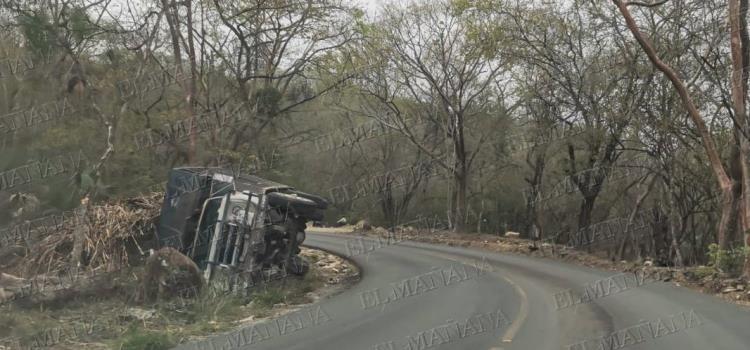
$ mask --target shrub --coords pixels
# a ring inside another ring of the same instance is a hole
[[[701,266],[694,269],[693,268],[693,273],[695,277],[697,280],[701,280],[707,277],[712,275],[716,272],[715,268],[710,267],[706,266]]]
[[[739,275],[742,271],[746,257],[750,251],[747,247],[735,248],[724,250],[720,249],[718,244],[713,244],[709,245],[708,257],[709,256],[710,265],[720,271],[728,273],[732,275]]]

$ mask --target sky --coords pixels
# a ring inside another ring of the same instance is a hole
[[[376,12],[377,14],[378,9],[382,4],[386,3],[386,0],[352,0],[353,3],[359,6],[369,14],[373,16]]]

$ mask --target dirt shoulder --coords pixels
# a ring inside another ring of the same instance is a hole
[[[644,271],[646,276],[674,284],[676,286],[685,287],[705,294],[709,294],[739,305],[750,306],[750,283],[740,278],[732,278],[710,267],[705,266],[681,268],[653,266],[650,262],[639,264],[625,261],[615,262],[604,257],[560,245],[534,242],[530,240],[486,234],[465,234],[439,230],[424,230],[407,227],[400,227],[393,233],[378,227],[366,230],[351,225],[335,228],[320,228],[308,229],[309,232],[331,232],[344,235],[378,237],[386,241],[399,241],[403,240],[462,247],[495,252],[551,259],[584,266],[617,272]]]

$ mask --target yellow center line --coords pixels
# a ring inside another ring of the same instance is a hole
[[[505,276],[501,275],[499,276],[504,279],[509,283],[515,288],[517,293],[521,296],[521,303],[518,317],[513,321],[511,325],[505,333],[502,339],[502,342],[507,343],[511,342],[525,321],[528,315],[528,298],[524,290],[520,286],[510,279]]]
[[[521,303],[518,316],[514,321],[512,321],[510,326],[506,331],[501,339],[503,343],[510,343],[525,322],[525,321],[528,316],[528,298],[526,292],[516,283],[504,275],[496,274],[500,277],[513,286],[517,293],[521,298]],[[426,252],[422,251],[423,253],[468,265],[472,263],[462,259],[458,259],[444,254],[431,251]],[[499,349],[503,349],[501,348],[493,348],[489,350]]]

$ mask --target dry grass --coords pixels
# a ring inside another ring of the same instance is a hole
[[[77,226],[83,225],[84,238],[83,249],[88,259],[88,267],[92,269],[103,268],[107,270],[123,268],[129,266],[129,254],[127,247],[132,246],[138,241],[151,234],[153,230],[152,224],[159,213],[164,193],[153,193],[129,199],[89,207],[87,214],[83,219],[77,218],[71,218],[62,222],[52,234],[36,232],[43,235],[42,239],[32,247],[24,259],[18,262],[24,266],[24,276],[31,276],[42,273],[65,270],[71,263],[71,255],[74,244],[74,231]]]
[[[206,290],[195,298],[178,298],[145,304],[135,303],[128,296],[134,293],[132,286],[136,285],[142,268],[137,265],[87,289],[77,288],[68,295],[60,296],[52,300],[35,301],[23,306],[13,303],[0,307],[0,349],[9,342],[2,342],[4,337],[19,339],[24,346],[47,342],[52,342],[45,349],[162,349],[172,348],[175,344],[197,339],[219,332],[227,331],[270,317],[276,317],[344,289],[358,272],[354,266],[342,259],[323,252],[303,248],[306,256],[316,256],[316,263],[312,264],[310,271],[305,277],[291,276],[255,286],[249,295],[215,294]],[[81,329],[91,328],[94,323],[94,331],[89,334],[74,334],[72,324]],[[90,288],[105,288],[105,283],[115,286],[110,292]],[[145,313],[151,315],[142,319],[136,315]]]

